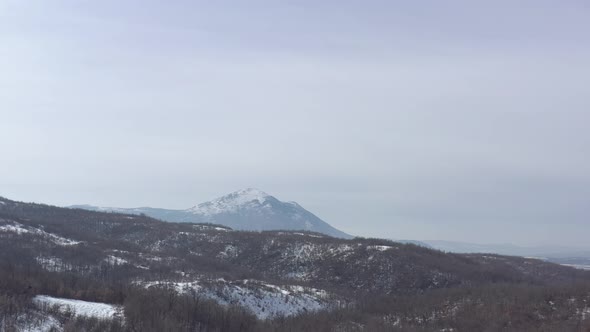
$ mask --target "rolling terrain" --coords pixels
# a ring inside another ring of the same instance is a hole
[[[451,254],[415,245],[377,239],[342,239],[315,232],[295,231],[246,232],[215,224],[162,222],[144,215],[100,212],[65,208],[0,199],[0,326],[25,331],[32,330],[32,325],[66,331],[90,330],[135,331],[274,331],[292,330],[345,331],[437,330],[470,331],[492,326],[489,330],[536,331],[576,331],[590,326],[590,273],[535,259],[487,254]]]

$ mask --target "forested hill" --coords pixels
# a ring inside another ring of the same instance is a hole
[[[338,239],[318,233],[287,231],[244,232],[213,224],[175,223],[162,222],[145,216],[98,212],[18,202],[0,198],[0,309],[2,324],[24,330],[31,322],[61,330],[80,330],[91,327],[114,330],[147,331],[232,331],[239,330],[282,331],[288,327],[294,330],[384,330],[437,329],[480,330],[484,326],[503,326],[506,330],[523,331],[540,329],[573,330],[589,325],[590,273],[532,259],[494,255],[448,254],[418,246],[377,239]],[[70,300],[86,301],[96,308],[106,305],[113,310],[76,310],[79,303]],[[97,318],[95,312],[109,313]]]

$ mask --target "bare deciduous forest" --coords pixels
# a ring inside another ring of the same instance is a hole
[[[147,217],[95,212],[2,200],[0,207],[0,310],[2,331],[15,331],[24,324],[41,324],[51,316],[64,331],[474,331],[587,331],[590,327],[590,273],[532,259],[496,255],[470,254],[449,254],[417,246],[376,239],[338,239],[314,233],[276,232],[239,232],[212,225],[165,223]],[[49,305],[37,305],[33,299],[39,295],[110,304],[122,309],[121,315],[107,319],[77,315]],[[235,289],[259,301],[254,308],[231,296]],[[288,309],[285,315],[265,315],[279,305]],[[280,302],[263,302],[275,298]]]

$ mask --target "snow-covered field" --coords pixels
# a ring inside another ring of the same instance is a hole
[[[77,316],[91,317],[103,319],[112,319],[124,316],[123,315],[123,307],[109,304],[68,299],[58,298],[43,295],[34,296],[33,302],[40,307],[57,307],[62,312],[70,312]]]

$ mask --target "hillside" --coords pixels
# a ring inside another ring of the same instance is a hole
[[[0,311],[3,323],[23,327],[23,315],[34,318],[41,324],[51,324],[59,328],[108,324],[110,330],[183,331],[191,327],[214,331],[254,330],[263,331],[282,331],[287,325],[296,330],[310,330],[308,324],[315,324],[313,330],[366,331],[459,328],[505,324],[506,330],[523,331],[546,327],[550,330],[568,330],[589,325],[590,273],[538,260],[496,255],[448,254],[415,245],[375,239],[339,239],[317,233],[285,231],[241,232],[220,225],[164,222],[145,216],[70,209],[0,199]],[[62,312],[77,310],[83,313],[109,315],[106,322],[96,322],[80,313],[74,321]],[[187,316],[182,312],[199,312]]]

